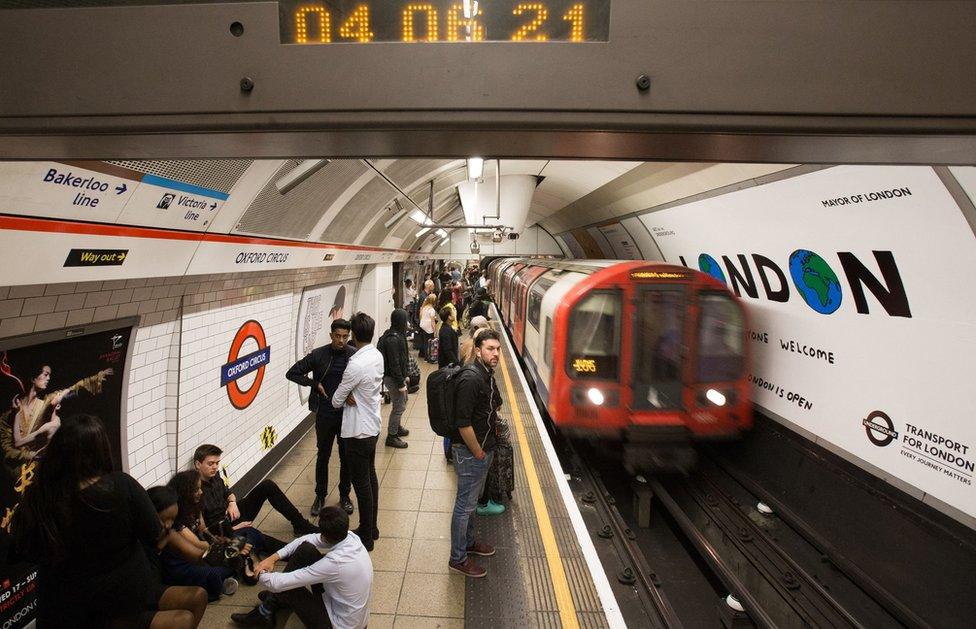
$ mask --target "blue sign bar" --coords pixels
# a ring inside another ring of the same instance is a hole
[[[230,382],[234,381],[268,364],[270,360],[270,344],[269,346],[242,357],[221,367],[221,386],[225,386]]]

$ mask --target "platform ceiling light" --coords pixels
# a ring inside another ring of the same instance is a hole
[[[411,210],[408,216],[414,221],[420,225],[429,225],[433,224],[432,220],[423,212],[418,209],[413,209],[415,210]]]
[[[416,237],[419,238],[425,235],[425,234],[431,230],[431,228],[429,227],[424,227],[416,233]]]
[[[602,405],[604,402],[604,395],[599,389],[595,388],[589,388],[587,391],[587,396],[592,403],[596,405]]]
[[[443,238],[447,238],[448,236],[447,232],[443,229],[438,228],[435,233],[440,237]]]
[[[300,184],[309,178],[326,165],[330,163],[330,159],[317,159],[313,160],[304,160],[274,183],[280,194],[286,194]]]
[[[389,219],[384,223],[384,228],[388,229],[402,218],[406,214],[406,210],[400,209]]]
[[[472,157],[467,160],[468,179],[481,179],[484,171],[484,159],[480,157]]]
[[[706,398],[710,401],[717,406],[724,406],[726,403],[726,397],[720,392],[714,389],[708,389],[706,392]]]

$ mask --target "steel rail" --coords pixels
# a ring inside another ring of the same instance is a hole
[[[814,592],[844,622],[855,627],[865,626],[854,616],[786,552],[770,538],[765,531],[738,509],[729,496],[707,473],[700,472],[696,475],[702,486],[697,489],[704,494],[706,502],[708,494],[716,495],[725,505],[724,512],[733,515],[727,518],[731,527],[741,528],[752,535],[754,544],[758,539],[773,557],[784,564],[793,577],[798,577],[799,585],[805,586]],[[784,593],[779,579],[775,579],[775,575],[768,575],[767,580],[776,582],[776,588],[784,597],[788,596],[800,606],[804,603],[797,597]],[[776,565],[774,561],[767,559],[770,564],[770,568],[778,570],[785,575],[787,571]],[[742,553],[747,554],[742,545],[737,543]],[[812,599],[808,599],[812,605],[817,603]],[[824,615],[822,610],[816,609],[817,613]],[[711,487],[710,492],[705,486]]]
[[[751,620],[762,628],[775,629],[777,624],[750,592],[746,586],[735,573],[722,559],[718,552],[684,512],[671,495],[657,479],[649,479],[649,484],[655,495],[662,503],[681,529],[722,582],[744,607]]]
[[[657,571],[652,569],[646,557],[635,540],[631,538],[632,531],[617,508],[608,497],[612,497],[600,475],[593,472],[589,465],[585,464],[571,443],[566,445],[574,460],[576,470],[587,485],[592,487],[595,501],[607,516],[605,520],[612,529],[611,541],[620,553],[632,562],[634,569],[634,577],[643,586],[637,590],[643,605],[648,610],[648,603],[652,606],[651,610],[659,616],[664,626],[675,629],[682,629],[683,625],[677,613],[655,582]]]
[[[932,626],[855,564],[844,557],[834,545],[819,535],[806,522],[779,499],[762,489],[760,485],[737,470],[723,457],[710,452],[710,458],[724,471],[747,490],[772,508],[780,519],[813,546],[819,550],[856,585],[877,602],[901,623],[909,627],[916,627],[922,629],[930,629]]]

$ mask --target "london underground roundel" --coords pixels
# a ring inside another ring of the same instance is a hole
[[[221,366],[221,386],[226,387],[229,400],[236,409],[242,410],[248,407],[258,395],[263,379],[266,367],[270,360],[270,347],[267,343],[265,333],[260,323],[254,320],[248,320],[241,327],[235,335],[230,348],[226,365]],[[244,344],[249,339],[253,339],[258,346],[258,350],[242,356],[241,351]],[[256,373],[254,380],[246,390],[242,390],[238,382],[242,378],[251,373]]]

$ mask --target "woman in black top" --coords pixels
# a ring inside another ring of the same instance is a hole
[[[31,560],[38,561],[39,628],[148,627],[155,629],[195,628],[200,618],[188,610],[205,604],[205,592],[196,588],[171,588],[163,590],[153,573],[144,547],[156,544],[162,532],[162,524],[145,490],[128,474],[113,471],[109,440],[99,419],[89,415],[76,415],[65,420],[50,441],[33,481],[17,510],[12,529],[18,544]]]
[[[439,315],[442,322],[438,336],[439,342],[438,367],[441,368],[451,364],[460,365],[459,348],[459,341],[457,333],[452,326],[453,320],[453,313],[451,307],[445,306],[440,309]]]
[[[202,494],[200,474],[194,469],[177,473],[166,485],[177,495],[177,512],[166,548],[162,549],[160,555],[164,583],[187,586],[195,585],[205,589],[211,602],[218,600],[222,594],[231,595],[237,590],[238,584],[230,568],[204,565],[201,561],[210,549],[210,543],[206,540],[215,540],[221,532],[211,533],[206,530],[201,512],[201,500]]]

